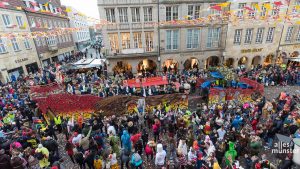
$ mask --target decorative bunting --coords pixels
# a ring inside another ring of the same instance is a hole
[[[270,4],[271,3],[264,3],[263,6],[265,8],[268,10],[270,10],[272,8]]]
[[[279,6],[283,5],[284,4],[280,1],[276,1],[275,0],[274,5]]]
[[[230,4],[230,2],[226,2],[224,3],[218,4],[218,6],[225,8],[229,6]]]
[[[257,3],[252,6],[259,12],[261,11],[260,7],[258,3]]]
[[[215,5],[213,6],[212,6],[209,8],[217,10],[218,11],[222,11],[221,6]]]
[[[253,9],[247,6],[246,6],[243,8],[249,11],[255,11]]]

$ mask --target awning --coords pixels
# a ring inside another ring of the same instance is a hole
[[[76,65],[84,65],[89,64],[95,59],[82,59],[78,61],[72,64]]]
[[[293,61],[300,62],[300,57],[291,57],[289,58],[285,58],[291,61]]]
[[[73,64],[75,66],[76,66],[77,69],[84,68],[90,68],[103,66],[106,60],[104,59],[82,59]]]

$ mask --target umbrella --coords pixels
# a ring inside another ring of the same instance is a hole
[[[208,87],[212,84],[211,83],[210,81],[206,81],[200,85],[202,86],[200,87],[204,88]]]

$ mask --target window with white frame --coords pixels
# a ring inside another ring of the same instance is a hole
[[[127,8],[125,7],[121,7],[123,8],[118,8],[119,14],[119,19],[121,23],[127,23],[128,21],[128,17]]]
[[[11,21],[10,16],[6,14],[3,14],[2,17],[3,21],[5,26],[10,26],[12,24]]]
[[[238,6],[238,11],[237,16],[241,18],[242,16],[243,18],[244,12],[244,8],[246,5],[246,3],[239,3]]]
[[[234,38],[234,42],[232,42],[236,45],[240,45],[241,43],[242,33],[242,29],[236,29],[235,31]]]
[[[24,42],[25,49],[31,49],[30,43],[28,38],[26,38],[25,37]]]
[[[119,46],[118,33],[111,33],[113,34],[108,34],[109,38],[110,45],[111,51],[118,51],[119,50]]]
[[[131,7],[132,21],[133,22],[140,22],[140,8],[136,7],[132,8]]]
[[[108,22],[116,23],[114,22],[116,22],[115,17],[115,9],[113,8],[108,8],[104,10],[106,11],[106,17]]]
[[[291,26],[289,27],[288,27],[285,39],[285,42],[291,42],[293,31],[293,27]]]
[[[34,19],[34,17],[30,17],[29,20],[31,28],[32,27],[36,27],[35,17]]]
[[[152,20],[152,7],[144,7],[144,21],[147,22],[151,22]]]
[[[251,7],[252,11],[249,11],[248,14],[249,17],[255,17],[257,11],[256,6],[259,4],[256,2],[252,3],[251,2]]]
[[[192,49],[199,48],[200,30],[198,29],[187,29],[187,47],[188,49]]]
[[[41,45],[41,38],[40,37],[36,37],[35,40],[37,46],[40,47]]]
[[[22,16],[16,16],[17,23],[19,27],[22,27],[24,25],[22,20]]]
[[[12,46],[15,52],[16,51],[20,51],[19,45],[16,38],[15,37],[11,39]]]
[[[300,12],[299,11],[300,0],[295,0],[293,10],[292,8],[292,13],[296,14]]]
[[[53,23],[51,19],[49,19],[48,22],[49,28],[53,28]]]
[[[50,46],[58,44],[57,43],[57,38],[55,36],[51,36],[47,38],[47,44]]]
[[[166,7],[166,21],[177,20],[178,20],[178,6],[170,6]]]
[[[35,26],[39,27],[42,27],[42,22],[41,18],[37,18],[37,25]]]
[[[300,42],[300,27],[296,36],[296,41],[299,42]]]
[[[255,42],[258,44],[261,44],[263,41],[264,32],[264,28],[258,28],[257,31],[256,38]]]
[[[142,48],[142,39],[141,32],[134,32],[133,35],[134,44],[134,48]]]
[[[207,44],[206,45],[207,48],[218,48],[220,45],[220,40],[221,28],[208,28]]]
[[[46,46],[46,38],[45,37],[41,37],[40,39],[41,43],[42,46]]]
[[[198,19],[200,16],[200,7],[202,6],[198,5],[188,5],[188,13],[189,19],[188,17],[189,20],[194,19]]]
[[[122,45],[122,49],[130,49],[130,33],[129,32],[127,33],[121,33],[121,39]]]
[[[166,49],[169,50],[174,50],[178,49],[179,35],[179,31],[177,30],[166,30]]]
[[[268,11],[265,7],[265,5],[269,5],[271,3],[263,3],[263,5],[261,7],[261,11],[260,16],[266,16]]]
[[[266,41],[268,43],[272,43],[273,41],[274,35],[275,27],[270,27],[268,30]]]
[[[145,32],[145,36],[146,46],[146,51],[149,52],[153,51],[153,32]]]
[[[247,44],[251,44],[253,35],[253,28],[250,28],[246,29],[245,39],[244,43]]]
[[[272,15],[274,16],[278,16],[279,14],[280,8],[274,4],[272,10]]]
[[[0,37],[0,54],[6,53],[7,51],[5,45],[5,43],[2,37]]]

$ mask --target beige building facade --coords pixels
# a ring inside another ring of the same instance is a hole
[[[5,9],[1,8],[0,13],[0,79],[3,83],[11,80],[13,74],[16,78],[21,75],[26,75],[33,72],[37,71],[40,64],[34,42],[32,38],[28,38],[17,36],[13,36],[9,37],[5,36],[1,37],[1,35],[9,33],[29,33],[30,31],[28,26],[28,22],[26,17],[25,12],[11,9]]]
[[[233,16],[239,21],[235,22],[229,22],[226,43],[226,48],[224,52],[225,60],[224,64],[233,67],[241,67],[250,68],[259,64],[265,66],[272,64],[278,64],[287,63],[287,57],[290,57],[292,53],[300,49],[298,44],[300,42],[299,25],[295,24],[294,18],[290,21],[283,19],[280,20],[276,19],[262,19],[265,17],[275,18],[280,17],[290,16],[298,13],[299,11],[295,10],[295,6],[299,4],[300,0],[294,0],[290,1],[290,4],[283,4],[277,7],[274,3],[274,0],[267,1],[247,0],[233,1],[230,6],[230,10],[236,11]],[[270,5],[271,9],[266,9],[266,3]],[[253,9],[253,11],[247,10],[247,7]],[[258,4],[259,9],[255,8]]]
[[[200,24],[182,25],[174,25],[170,24],[157,26],[158,21],[162,23],[174,20],[182,20],[188,16],[197,18],[211,14],[212,11],[208,11],[209,6],[217,3],[226,2],[219,0],[212,1],[198,0],[171,0],[160,0],[159,2],[151,0],[98,0],[98,6],[100,15],[100,19],[107,20],[111,24],[106,24],[102,29],[104,49],[108,59],[108,71],[117,73],[131,69],[133,73],[138,73],[145,69],[151,71],[159,71],[165,68],[173,68],[179,70],[188,69],[194,66],[201,68],[209,66],[214,66],[222,61],[223,50],[225,50],[226,24],[220,23],[215,23],[207,25]]]

